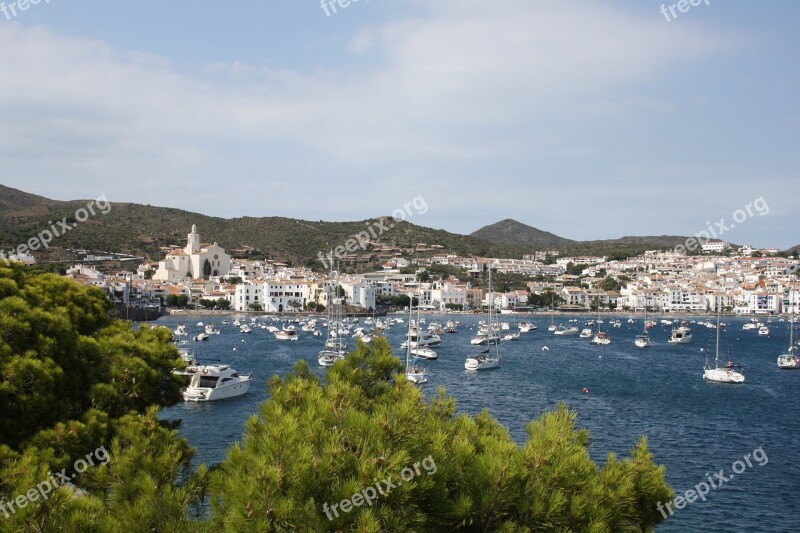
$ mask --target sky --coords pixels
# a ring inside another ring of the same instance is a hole
[[[96,198],[174,207],[216,216],[282,216],[312,220],[359,220],[389,214],[421,196],[428,208],[409,216],[409,222],[466,234],[507,217],[574,240],[602,239],[633,235],[692,235],[713,226],[732,242],[784,248],[797,244],[800,141],[800,3],[787,0],[703,0],[683,12],[659,1],[419,0],[361,0],[323,5],[316,0],[205,1],[42,0],[22,11],[16,0],[0,3],[0,184],[60,200]]]

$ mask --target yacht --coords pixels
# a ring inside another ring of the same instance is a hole
[[[554,332],[553,331],[554,335],[565,336],[570,336],[574,335],[579,334],[579,330],[577,326],[566,326],[560,325],[562,326],[558,326]]]
[[[579,338],[584,339],[588,339],[592,338],[593,334],[593,330],[590,328],[585,328],[579,333]]]
[[[185,324],[183,323],[178,323],[176,328],[174,331],[174,335],[177,336],[188,336],[188,331]]]
[[[281,340],[298,341],[298,335],[296,330],[294,326],[290,325],[285,328],[273,334],[277,340]]]
[[[692,338],[691,330],[685,326],[681,326],[673,329],[670,338],[668,339],[668,343],[673,344],[685,344],[691,342]]]
[[[432,360],[438,359],[438,355],[435,351],[430,348],[422,346],[423,347],[417,347],[411,348],[411,355],[421,358],[421,359]]]
[[[536,331],[537,327],[535,324],[523,321],[519,323],[518,327],[520,332],[522,333],[526,333]]]
[[[241,375],[227,365],[196,366],[188,387],[182,393],[184,400],[198,402],[219,400],[239,396],[248,392],[253,375]]]
[[[432,334],[427,332],[412,328],[412,330],[409,338],[401,344],[401,348],[413,347],[431,347],[438,346],[442,341],[441,337],[436,334]]]
[[[646,348],[652,346],[652,344],[647,329],[652,326],[647,317],[647,307],[645,310],[645,316],[643,330],[641,334],[637,335],[634,342],[636,347],[641,348]]]

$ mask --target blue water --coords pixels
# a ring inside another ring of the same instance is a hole
[[[800,531],[800,463],[794,459],[800,454],[800,410],[795,413],[800,387],[800,371],[778,371],[775,358],[787,348],[788,322],[772,321],[770,337],[758,337],[756,330],[742,331],[742,319],[726,319],[729,325],[721,343],[745,369],[746,383],[740,386],[705,383],[701,375],[706,352],[713,355],[715,330],[692,324],[694,341],[685,345],[667,345],[670,327],[658,324],[649,332],[655,345],[647,350],[636,349],[632,341],[643,325],[641,319],[630,325],[624,316],[621,329],[604,326],[614,339],[610,346],[595,346],[577,337],[558,337],[547,332],[547,317],[530,318],[540,329],[501,345],[502,364],[500,369],[468,374],[463,367],[465,355],[475,350],[468,343],[479,317],[459,316],[462,324],[459,334],[444,334],[438,360],[423,362],[433,375],[423,389],[433,395],[439,386],[445,386],[462,411],[475,414],[485,407],[508,428],[516,441],[525,442],[525,423],[562,402],[579,412],[578,424],[591,432],[591,456],[602,464],[609,452],[625,456],[640,434],[646,436],[656,461],[667,466],[667,480],[679,495],[722,469],[728,478],[736,461],[762,447],[749,462],[735,465],[742,472],[708,494],[705,502],[699,500],[679,510],[659,527],[659,532],[720,531]],[[162,411],[165,419],[183,419],[181,432],[197,450],[197,461],[212,464],[224,459],[227,448],[241,437],[244,422],[268,396],[266,382],[273,374],[284,375],[302,357],[322,375],[315,358],[324,339],[301,331],[297,342],[277,341],[272,334],[260,328],[245,336],[230,324],[220,334],[197,346],[196,354],[201,363],[219,360],[242,372],[253,373],[256,380],[246,396],[218,402],[181,404]],[[218,317],[162,317],[158,323],[173,328],[180,319],[192,327],[199,321],[221,323]],[[397,354],[405,333],[404,325],[395,325],[386,333]]]

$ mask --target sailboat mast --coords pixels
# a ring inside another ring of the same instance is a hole
[[[719,296],[715,297],[715,302],[717,309],[716,347],[715,362],[715,367],[719,369],[719,351],[720,329],[720,315]]]

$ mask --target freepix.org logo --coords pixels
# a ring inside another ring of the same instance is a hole
[[[52,0],[17,0],[13,2],[0,2],[0,11],[6,18],[6,20],[11,20],[19,14],[28,10],[32,6],[38,5],[43,1],[47,4]]]

